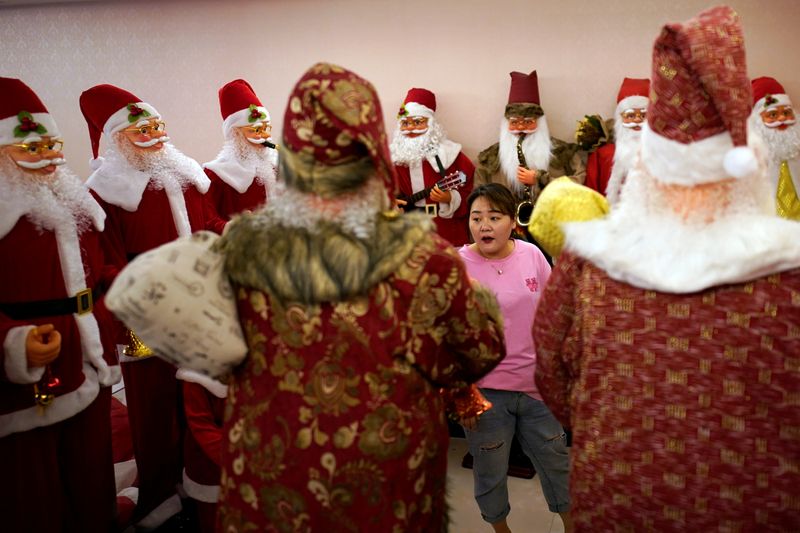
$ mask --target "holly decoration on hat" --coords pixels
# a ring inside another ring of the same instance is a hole
[[[772,95],[768,93],[765,97],[764,108],[768,108],[768,107],[777,103],[778,99]]]
[[[128,122],[131,123],[135,122],[141,118],[148,117],[152,115],[146,110],[134,103],[131,103],[126,106],[129,112],[128,117]]]
[[[405,107],[405,105],[402,105],[399,110],[397,116],[397,118],[404,117],[408,115],[409,113],[408,111]]]
[[[17,116],[20,124],[15,127],[14,132],[14,137],[26,137],[32,133],[36,133],[40,135],[47,133],[47,129],[41,124],[34,121],[32,114],[26,111],[21,111]]]
[[[266,113],[262,112],[256,104],[252,104],[248,107],[249,111],[248,122],[252,123],[260,121],[266,120]]]

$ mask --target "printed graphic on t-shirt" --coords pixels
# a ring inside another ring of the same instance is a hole
[[[526,281],[526,285],[531,292],[537,292],[538,290],[539,285],[537,280],[534,276],[534,278],[527,278]]]

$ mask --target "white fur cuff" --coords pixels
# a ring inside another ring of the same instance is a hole
[[[462,198],[459,191],[451,190],[451,199],[449,203],[438,203],[438,216],[442,218],[452,218],[453,216],[460,206],[462,202]]]
[[[43,376],[45,367],[29,367],[26,354],[25,342],[29,331],[36,326],[30,326],[20,326],[12,328],[8,331],[3,345],[5,354],[4,363],[4,367],[6,375],[11,382],[19,384],[30,384],[38,382]]]

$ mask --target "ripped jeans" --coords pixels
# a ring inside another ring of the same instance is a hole
[[[492,524],[503,519],[510,513],[507,485],[507,471],[512,439],[515,433],[524,452],[531,459],[541,483],[542,490],[551,512],[558,513],[569,511],[570,505],[568,484],[569,472],[569,457],[564,430],[544,403],[524,393],[491,389],[480,389],[486,398],[492,402],[493,408],[480,416],[475,431],[465,430],[470,452],[473,456],[474,494],[484,520]]]

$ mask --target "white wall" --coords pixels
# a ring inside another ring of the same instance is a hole
[[[409,87],[416,86],[434,90],[439,103],[438,116],[453,139],[462,143],[470,158],[495,141],[508,92],[510,71],[538,69],[542,102],[554,135],[571,140],[576,122],[585,114],[599,113],[608,118],[614,107],[616,94],[622,77],[650,77],[651,44],[665,22],[685,20],[713,3],[700,0],[615,0],[593,1],[567,0],[328,0],[124,1],[0,8],[0,76],[19,77],[36,90],[55,117],[66,139],[65,151],[71,167],[82,176],[88,175],[89,139],[77,100],[82,90],[102,82],[121,86],[157,107],[166,118],[169,134],[180,149],[202,162],[213,158],[222,142],[217,89],[237,76],[248,79],[272,114],[277,132],[281,129],[284,106],[291,87],[307,67],[322,59],[350,68],[374,83],[381,98],[390,133],[394,128],[393,118]],[[773,75],[800,101],[800,5],[794,0],[730,0],[743,18],[750,76]]]

